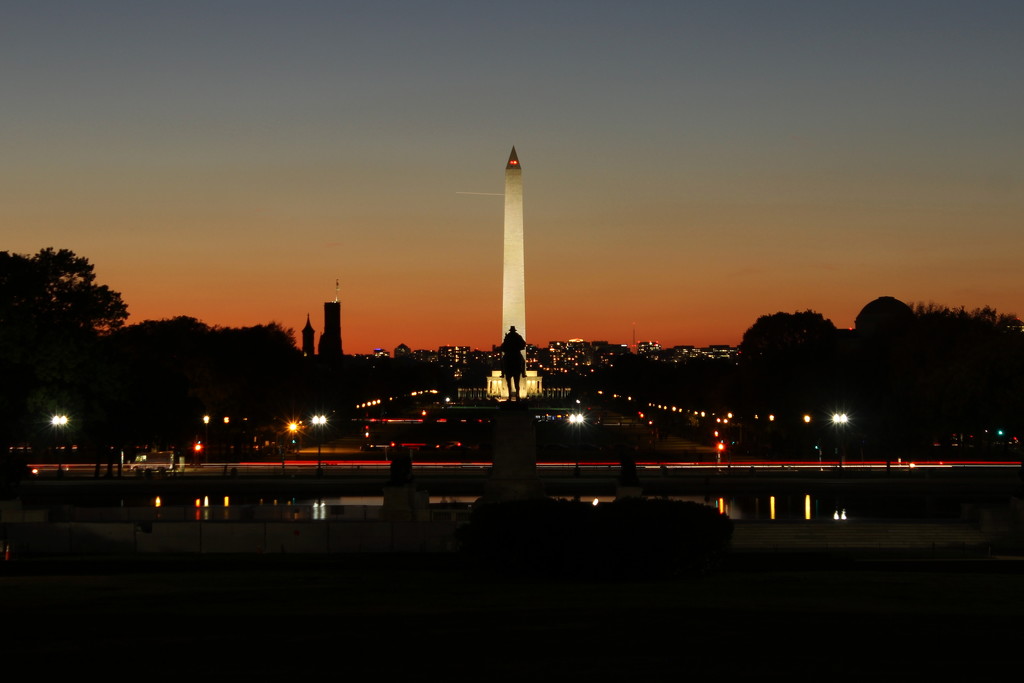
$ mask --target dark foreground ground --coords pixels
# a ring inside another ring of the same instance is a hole
[[[756,675],[768,680],[918,680],[927,675],[978,677],[991,674],[1019,675],[1024,632],[1024,562],[994,560],[872,563],[805,558],[772,559],[732,557],[718,574],[667,581],[609,582],[528,579],[480,574],[462,565],[456,557],[298,557],[294,556],[204,557],[114,559],[39,559],[0,563],[3,671],[47,675],[73,671],[79,680],[92,680],[93,672],[113,680],[269,680],[314,675],[325,680],[476,680],[683,680],[695,676]]]

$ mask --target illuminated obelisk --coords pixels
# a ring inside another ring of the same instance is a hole
[[[494,371],[488,381],[488,397],[506,399],[505,410],[497,410],[493,420],[492,453],[492,467],[481,502],[501,502],[543,498],[544,494],[536,464],[536,429],[533,413],[526,409],[522,399],[541,395],[540,382],[537,371],[526,370],[526,375],[518,386],[520,395],[516,401],[509,401],[509,388],[500,371]],[[502,302],[502,338],[512,326],[526,340],[524,237],[521,170],[514,146],[505,169],[503,277]]]
[[[525,304],[525,273],[522,174],[515,148],[513,147],[505,169],[503,269],[502,326],[500,340],[513,325],[520,335],[527,339]]]
[[[512,326],[528,342],[527,336],[525,296],[525,272],[522,173],[516,151],[513,147],[505,169],[503,265],[502,298],[502,328],[498,339],[502,339]],[[526,370],[526,375],[522,380],[520,388],[520,398],[536,397],[542,395],[542,379],[535,370]],[[500,371],[494,371],[488,379],[487,396],[493,398],[508,399],[508,389]]]

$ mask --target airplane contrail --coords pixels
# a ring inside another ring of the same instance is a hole
[[[494,193],[472,192],[466,192],[456,191],[456,194],[478,195],[493,196],[503,196],[503,193]]]

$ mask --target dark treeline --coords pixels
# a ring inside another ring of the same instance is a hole
[[[777,458],[817,457],[816,445],[830,456],[842,449],[844,458],[880,460],[923,456],[1005,457],[1021,434],[1024,411],[1024,337],[1019,319],[985,308],[971,311],[928,304],[910,308],[893,299],[880,299],[861,312],[856,330],[840,330],[817,312],[778,313],[760,317],[743,337],[738,362],[704,361],[673,366],[627,356],[596,376],[593,385],[650,402],[675,406],[692,412],[666,416],[665,411],[649,411],[670,430],[702,439],[716,428],[742,453]],[[735,416],[726,427],[693,418],[692,410]],[[830,419],[844,413],[849,421],[840,426]]]
[[[303,371],[301,355],[293,344],[291,332],[275,324],[241,328],[210,327],[194,319],[181,317],[168,320],[147,321],[117,330],[102,340],[101,347],[114,374],[108,401],[113,410],[103,417],[117,416],[117,420],[104,419],[103,424],[109,431],[101,441],[109,443],[119,437],[128,444],[150,444],[168,450],[190,441],[208,429],[200,420],[207,414],[232,450],[249,451],[262,440],[259,432],[290,416],[299,415],[301,398],[309,393],[308,380]],[[230,420],[225,428],[224,416]]]
[[[301,357],[290,331],[274,323],[242,328],[211,327],[187,316],[126,326],[127,308],[118,293],[96,283],[91,263],[69,251],[48,249],[31,256],[0,252],[0,454],[9,454],[28,444],[35,458],[56,447],[74,444],[78,461],[110,463],[123,451],[130,457],[136,449],[186,450],[198,439],[218,458],[268,457],[284,438],[286,423],[324,413],[330,420],[329,436],[340,436],[358,429],[356,403],[430,388],[455,397],[458,386],[482,387],[490,367],[447,368],[406,358],[347,358],[337,361]],[[829,320],[812,311],[764,315],[744,334],[739,361],[697,360],[677,365],[628,355],[589,375],[561,378],[583,394],[601,390],[636,396],[637,401],[676,406],[680,412],[651,411],[663,434],[674,431],[707,441],[716,425],[694,417],[693,411],[736,416],[720,430],[737,451],[765,457],[814,457],[817,448],[844,448],[850,458],[882,459],[958,450],[1000,455],[1021,433],[1024,398],[1024,340],[1019,319],[987,309],[969,311],[922,304],[912,309],[893,299],[881,299],[864,308],[855,331],[837,330]],[[828,420],[836,412],[850,416],[841,431]],[[53,415],[68,415],[67,426],[51,425]]]
[[[373,396],[394,396],[428,388],[455,388],[451,376],[440,368],[408,359],[304,358],[294,343],[292,331],[274,323],[241,328],[213,327],[187,316],[127,325],[127,307],[118,293],[96,283],[92,264],[68,250],[45,249],[32,256],[0,252],[0,454],[25,453],[24,446],[37,459],[60,450],[59,459],[110,465],[124,452],[128,461],[139,450],[175,450],[184,455],[197,441],[203,443],[204,455],[231,460],[278,456],[289,421],[309,421],[314,414],[328,415],[328,426],[315,438],[328,438],[354,431],[355,404]],[[67,425],[55,426],[50,422],[57,415],[68,416]]]
[[[295,349],[290,332],[274,324],[239,329],[210,327],[187,316],[126,326],[127,309],[119,294],[96,283],[91,264],[67,250],[44,250],[32,257],[0,252],[0,287],[3,293],[0,315],[0,370],[4,378],[0,394],[0,444],[6,452],[11,445],[30,443],[35,452],[69,442],[96,453],[147,448],[175,448],[203,432],[202,415],[227,416],[256,425],[267,425],[304,391],[299,352]],[[53,415],[68,415],[68,425],[56,428],[50,422]]]

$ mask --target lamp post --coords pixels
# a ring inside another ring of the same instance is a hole
[[[209,431],[210,419],[210,415],[205,414],[202,419],[204,426],[204,449],[208,460],[210,453]],[[197,460],[197,465],[200,464]]]
[[[282,461],[282,474],[285,474],[286,464],[286,455],[290,450],[297,434],[299,427],[299,423],[294,420],[288,423],[287,428],[288,436],[285,438],[289,439],[281,453]]]
[[[51,419],[51,424],[55,433],[55,440],[58,446],[60,441],[62,441],[61,436],[65,431],[69,422],[69,418],[65,415],[62,414],[58,415],[54,415]],[[57,477],[59,478],[63,477],[62,458],[59,454],[58,459]]]
[[[845,458],[845,428],[849,421],[849,416],[845,413],[836,413],[832,415],[832,421],[837,433],[837,452],[839,467],[842,468]]]
[[[580,470],[580,430],[585,421],[585,416],[581,413],[574,413],[569,415],[569,422],[573,431],[575,459],[574,476],[579,477],[581,473]]]
[[[323,415],[315,415],[312,419],[312,423],[317,429],[317,457],[317,476],[319,477],[323,475],[322,468],[321,450],[323,434],[323,429],[327,422],[327,417]]]

